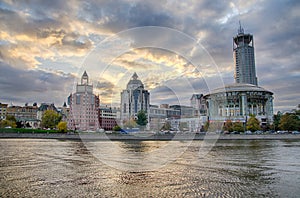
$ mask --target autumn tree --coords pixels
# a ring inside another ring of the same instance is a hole
[[[242,122],[237,122],[233,123],[233,127],[232,125],[233,131],[243,132],[244,131],[244,127]]]
[[[133,119],[129,119],[131,120],[127,120],[124,124],[124,127],[131,128],[133,128],[137,126],[137,124],[135,120]]]
[[[289,131],[298,130],[300,129],[300,121],[297,115],[295,114],[285,114],[281,116],[279,127],[281,130],[285,130]]]
[[[170,130],[171,129],[171,125],[169,121],[166,121],[162,127],[161,130]]]
[[[61,132],[67,132],[67,122],[61,121],[60,121],[57,126],[58,130]]]
[[[252,115],[249,119],[247,123],[247,127],[246,125],[247,130],[250,130],[252,132],[262,129],[260,127],[260,123],[258,119],[254,116]]]
[[[53,110],[46,110],[43,115],[42,118],[42,119],[41,123],[42,127],[46,128],[50,128],[52,129],[56,127],[61,120],[62,117],[57,112]]]
[[[226,131],[232,132],[233,130],[233,124],[231,120],[226,120],[225,124],[224,122],[223,130]]]

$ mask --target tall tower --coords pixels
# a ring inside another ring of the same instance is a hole
[[[138,78],[138,74],[134,73],[127,85],[127,88],[121,92],[121,119],[122,121],[126,121],[131,119],[135,119],[135,118],[137,114],[140,110],[144,110],[147,114],[149,112],[150,100],[150,94],[147,89],[146,91],[142,82]]]
[[[253,35],[249,34],[245,34],[243,29],[240,23],[240,26],[238,30],[238,34],[233,38],[233,52],[235,67],[234,77],[236,83],[241,83],[252,84],[257,86],[258,85],[257,81],[255,65],[254,48],[254,46]]]
[[[99,96],[93,95],[93,85],[89,84],[89,78],[85,70],[81,78],[81,83],[76,85],[76,92],[72,94],[68,97],[68,103],[70,107],[70,111],[68,117],[68,128],[73,130],[88,131],[95,131],[100,128],[99,124],[99,120],[98,111],[100,101]]]

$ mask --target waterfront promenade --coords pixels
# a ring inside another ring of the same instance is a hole
[[[103,141],[112,140],[139,140],[144,141],[167,140],[165,141],[174,140],[200,140],[207,139],[230,140],[300,140],[300,135],[288,134],[272,134],[256,135],[234,134],[213,134],[215,133],[205,135],[199,134],[149,134],[145,133],[141,134],[136,133],[130,134],[116,134],[94,133],[75,133],[71,134],[63,133],[6,133],[0,133],[0,138],[9,138],[32,139],[47,139],[70,140],[99,140]]]

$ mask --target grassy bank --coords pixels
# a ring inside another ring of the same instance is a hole
[[[0,128],[0,133],[63,133],[56,130],[51,130],[35,129],[19,128]]]

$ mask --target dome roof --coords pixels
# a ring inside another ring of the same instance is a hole
[[[144,86],[142,82],[140,82],[142,81],[138,79],[138,76],[135,72],[132,77],[128,83],[127,85],[127,89],[135,89],[140,87],[144,88]]]
[[[219,93],[223,93],[224,91],[229,92],[237,92],[241,91],[242,92],[253,91],[268,92],[269,94],[273,94],[272,92],[265,89],[261,87],[251,84],[237,83],[233,83],[235,84],[229,84],[224,86],[226,87],[222,87],[212,90],[210,94],[207,95]]]

